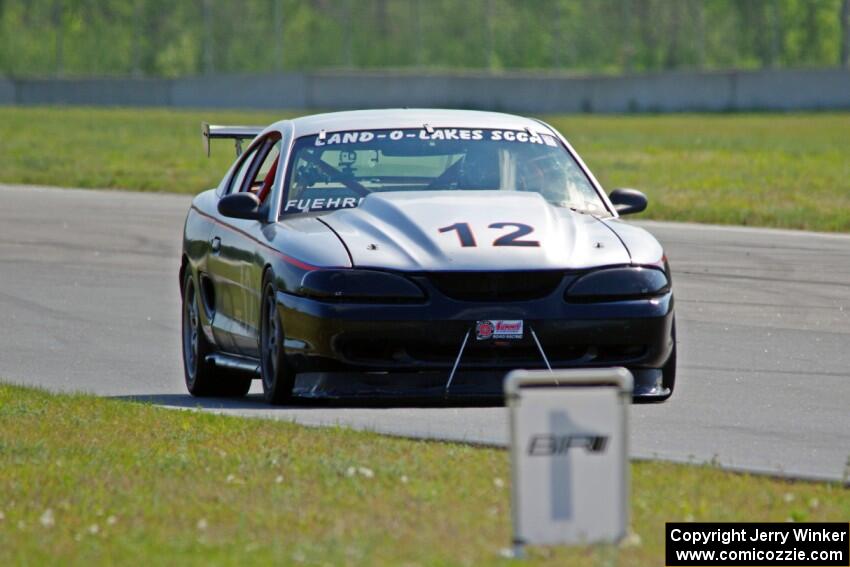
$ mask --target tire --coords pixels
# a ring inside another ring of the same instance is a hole
[[[259,349],[261,356],[261,375],[265,400],[270,404],[281,405],[291,400],[295,374],[286,359],[283,344],[283,326],[277,309],[276,294],[273,274],[269,271],[264,278],[261,304],[260,341]]]
[[[670,355],[666,363],[662,368],[662,386],[670,392],[660,400],[662,401],[668,399],[672,395],[675,388],[676,376],[677,352],[676,327],[676,323],[674,318],[671,331],[671,338],[673,342],[673,347]]]
[[[206,357],[213,352],[213,348],[206,339],[200,324],[200,306],[197,290],[190,270],[187,270],[183,287],[182,316],[182,347],[185,383],[190,394],[196,397],[241,397],[246,395],[251,385],[251,378],[237,375],[223,371],[207,361]]]

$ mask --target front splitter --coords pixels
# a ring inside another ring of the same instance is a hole
[[[444,371],[394,373],[390,372],[312,372],[297,374],[292,395],[303,400],[378,402],[385,406],[387,402],[396,402],[400,404],[419,403],[435,404],[502,405],[504,401],[503,382],[509,370],[469,370],[456,373],[448,390],[446,384],[449,373]],[[635,401],[653,401],[666,392],[659,391],[660,371],[656,370],[633,371],[635,378]]]
[[[304,399],[343,400],[394,400],[408,402],[460,401],[499,404],[503,403],[503,381],[507,372],[497,371],[467,371],[457,373],[453,380],[450,388],[446,391],[447,372],[386,373],[382,372],[367,373],[323,372],[302,373],[297,376],[292,395]]]

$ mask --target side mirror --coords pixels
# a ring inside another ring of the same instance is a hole
[[[647,197],[641,192],[636,189],[615,189],[609,194],[609,198],[619,215],[632,214],[642,212],[647,208],[648,202]]]
[[[225,217],[253,220],[261,220],[261,214],[259,210],[261,204],[258,198],[255,194],[248,192],[241,192],[227,195],[220,200],[218,204],[218,212]]]

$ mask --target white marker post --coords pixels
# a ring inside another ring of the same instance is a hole
[[[509,373],[505,382],[505,392],[510,414],[512,473],[512,501],[514,554],[521,555],[523,545],[584,544],[619,541],[627,534],[629,479],[627,448],[627,409],[631,402],[633,378],[625,367],[545,371],[516,370]]]

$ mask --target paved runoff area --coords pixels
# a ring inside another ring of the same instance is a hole
[[[664,245],[672,265],[677,306],[680,356],[677,392],[667,404],[631,406],[630,451],[633,457],[716,463],[732,468],[795,476],[847,480],[850,455],[850,236],[653,222],[642,222]],[[507,443],[507,409],[500,407],[367,408],[304,404],[276,409],[263,403],[256,383],[248,399],[199,401],[186,395],[181,365],[178,272],[183,219],[190,199],[185,196],[11,186],[0,186],[0,377],[8,381],[60,391],[83,391],[105,396],[148,400],[174,407],[203,407],[226,413],[291,420],[310,425],[342,425],[400,435],[496,444]]]

